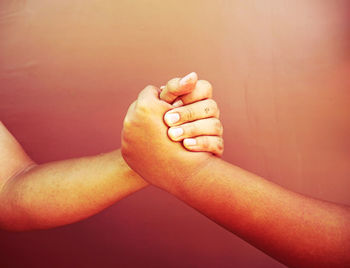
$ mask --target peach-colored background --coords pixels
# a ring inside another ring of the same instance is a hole
[[[216,101],[220,104],[225,130],[226,160],[265,177],[289,189],[331,201],[350,204],[350,86],[349,73],[350,61],[349,2],[345,0],[318,1],[314,0],[259,0],[181,1],[141,0],[137,1],[91,0],[19,0],[0,2],[0,118],[23,145],[29,154],[39,163],[109,151],[120,146],[120,134],[123,117],[129,104],[136,98],[138,92],[147,84],[161,85],[170,78],[195,71],[203,78],[212,82]],[[96,216],[82,222],[48,231],[14,234],[0,231],[0,267],[282,267],[277,262],[242,241],[174,198],[157,189],[150,187],[120,202]]]

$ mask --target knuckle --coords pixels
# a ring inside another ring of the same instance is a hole
[[[147,114],[149,112],[150,106],[147,100],[146,99],[142,99],[138,101],[136,106],[137,108],[136,110],[138,114]]]
[[[209,97],[213,96],[212,95],[213,88],[211,84],[211,83],[206,80],[200,80],[197,82],[202,89],[203,87],[203,89],[206,93],[208,96]]]
[[[149,86],[146,86],[145,88],[138,93],[137,102],[138,102],[142,99],[143,99],[144,92],[146,91]]]
[[[219,151],[222,152],[223,152],[224,148],[224,143],[223,139],[219,139],[217,146]]]
[[[127,131],[131,126],[131,120],[129,118],[125,118],[123,122],[123,127],[124,131]]]
[[[156,89],[158,88],[153,85],[148,85],[143,89],[146,91],[153,90],[151,91],[158,90]]]
[[[127,116],[124,118],[123,125],[123,133],[128,133],[133,126],[133,116]]]
[[[173,94],[176,93],[178,85],[178,83],[180,79],[181,78],[174,78],[170,80],[169,80],[167,84],[167,88],[169,92]]]
[[[166,102],[170,103],[172,100],[172,94],[167,91],[168,90],[163,90],[160,94],[160,99]]]
[[[214,153],[216,156],[221,157],[223,153],[223,150],[217,150],[216,153]]]
[[[129,140],[132,135],[133,131],[133,129],[135,126],[135,124],[130,120],[124,120],[123,124],[122,135],[123,139],[125,140]]]
[[[192,107],[186,107],[182,116],[181,117],[182,119],[186,121],[190,121],[194,119],[195,113]]]
[[[201,139],[201,147],[205,150],[209,149],[210,145],[210,142],[208,137],[207,136],[203,136]]]
[[[197,123],[191,123],[186,125],[186,130],[185,130],[187,135],[191,137],[195,135],[196,135],[198,128],[198,127]]]
[[[218,107],[216,102],[212,99],[208,99],[204,101],[206,102],[205,103],[204,108],[205,114],[210,115],[216,115],[218,110]]]
[[[211,99],[208,99],[209,105],[213,110],[218,110],[218,106],[215,100]]]
[[[188,94],[183,97],[184,101],[184,103],[193,103],[201,100],[210,99],[212,96],[212,88],[211,84],[207,81],[203,80],[198,80],[200,81],[197,81],[195,88],[192,92]]]
[[[215,127],[216,133],[217,133],[221,136],[223,133],[223,126],[220,120],[216,119],[214,125],[215,123]]]
[[[150,99],[150,97],[154,92],[158,92],[158,91],[157,87],[156,87],[152,85],[147,85],[138,95],[137,102],[142,101],[146,99]]]

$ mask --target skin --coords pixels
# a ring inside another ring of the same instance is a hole
[[[21,162],[7,174],[4,172],[1,177],[0,206],[0,228],[11,231],[23,231],[37,229],[46,229],[71,223],[81,220],[97,213],[128,195],[141,189],[148,185],[143,179],[136,174],[125,164],[119,150],[96,156],[73,159],[39,165],[34,164],[25,153],[18,143],[14,147],[8,147],[8,154],[2,150],[0,160],[2,166],[13,167],[7,160],[9,154],[17,158],[24,158],[29,160]],[[1,125],[2,145],[7,143],[7,139],[13,139],[12,135],[6,134],[6,129]]]
[[[20,145],[0,121],[0,228],[11,231],[21,231],[37,229],[45,229],[68,224],[79,221],[97,213],[123,198],[149,185],[139,175],[129,168],[123,158],[119,149],[108,153],[93,156],[48,163],[39,165],[33,162]],[[203,82],[197,83],[197,74],[192,74],[188,77],[172,79],[167,85],[161,97],[170,99],[175,96],[178,100],[184,98],[183,107],[178,107],[177,111],[184,116],[188,110],[186,103],[198,103],[200,108],[202,102],[211,96],[211,87],[203,87]],[[215,126],[203,119],[207,117],[206,113],[196,111],[193,117],[181,117],[179,122],[190,124],[197,124],[192,127],[199,127],[195,134],[207,135],[205,133],[213,133],[219,137],[221,133],[209,129]],[[213,143],[210,149],[206,148],[200,149],[209,152],[219,152]],[[171,110],[175,107],[160,99]],[[181,141],[185,138],[178,137],[177,140]],[[184,152],[185,148],[178,144]]]
[[[157,88],[148,85],[140,94],[137,100],[130,107],[124,123],[122,142],[122,154],[128,165],[149,182],[172,194],[230,231],[284,264],[293,267],[350,267],[350,211],[349,207],[318,200],[289,191],[260,177],[241,169],[205,152],[193,152],[182,150],[181,144],[170,141],[166,136],[168,129],[163,123],[163,114],[170,109],[170,105],[161,101],[157,98]],[[202,109],[207,110],[213,108],[212,103],[207,102]],[[204,137],[202,146],[210,146],[209,139]]]

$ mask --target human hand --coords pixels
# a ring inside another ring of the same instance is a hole
[[[161,87],[160,99],[172,104],[176,108],[171,110],[165,114],[164,119],[165,123],[169,126],[168,137],[174,141],[182,141],[185,148],[191,151],[197,151],[210,152],[220,157],[223,152],[223,138],[222,140],[223,128],[219,118],[219,110],[215,101],[211,99],[212,95],[212,86],[207,80],[198,80],[197,74],[193,72],[182,78],[174,78],[168,81],[167,85]]]
[[[188,177],[196,174],[203,165],[215,157],[211,154],[201,152],[194,153],[184,150],[180,143],[171,142],[167,135],[167,128],[162,119],[164,114],[175,107],[159,99],[158,94],[159,90],[155,87],[148,85],[139,95],[138,99],[131,105],[125,118],[122,139],[122,153],[125,160],[129,165],[133,169],[147,180],[153,184],[169,191]],[[209,107],[213,114],[218,113],[215,102],[211,102],[212,107]],[[180,117],[182,121],[178,121],[178,123],[187,122],[185,117]],[[200,113],[193,113],[194,116],[200,117]],[[197,117],[192,117],[195,121]],[[186,118],[191,119],[191,117]]]

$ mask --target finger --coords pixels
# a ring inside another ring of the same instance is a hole
[[[183,106],[183,101],[180,99],[179,99],[175,101],[172,105],[174,108]]]
[[[223,131],[223,127],[220,121],[216,118],[206,118],[208,119],[203,119],[188,123],[178,126],[169,128],[168,131],[168,135],[172,141],[180,141],[186,138],[188,138],[206,135],[217,136],[222,136]]]
[[[165,104],[167,103],[165,103],[160,101],[158,97],[158,88],[154,86],[150,85],[147,85],[139,94],[136,102],[135,109],[138,112],[147,113],[151,113],[152,111],[152,107],[154,107],[157,103],[158,102]]]
[[[218,156],[222,156],[224,148],[223,141],[224,140],[220,137],[216,136],[198,136],[200,137],[191,138],[187,138],[183,140],[183,144],[186,149],[190,151],[199,152],[209,152],[214,154]]]
[[[219,109],[216,103],[213,99],[207,99],[191,104],[181,107],[176,108],[169,111],[164,115],[164,120],[169,127],[174,126],[180,125],[184,123],[206,118],[214,117],[219,118]]]
[[[194,90],[189,93],[179,97],[175,102],[173,106],[177,107],[188,104],[196,102],[202,100],[212,98],[213,87],[212,86],[208,81],[204,80],[198,80],[196,84]],[[179,106],[177,103],[178,101],[180,104]]]
[[[182,78],[175,78],[170,80],[165,87],[161,92],[160,95],[160,99],[165,101],[169,103],[173,103],[175,99],[179,96],[186,94],[192,91],[193,90],[198,79],[197,73],[193,72],[189,74]]]
[[[160,100],[159,101],[158,92],[158,88],[154,86],[148,86],[140,92],[138,98],[136,102],[135,109],[138,113],[153,115],[157,113],[161,119],[164,114],[165,113],[173,108],[172,105]]]
[[[148,85],[140,92],[138,96],[138,100],[149,99],[154,99],[154,98],[158,99],[159,89],[157,87],[150,85]]]
[[[136,108],[141,111],[146,111],[151,112],[150,107],[154,106],[157,102],[159,102],[163,104],[167,104],[166,103],[159,101],[158,94],[158,88],[154,86],[150,85],[148,86],[147,86],[139,93],[136,104]]]

